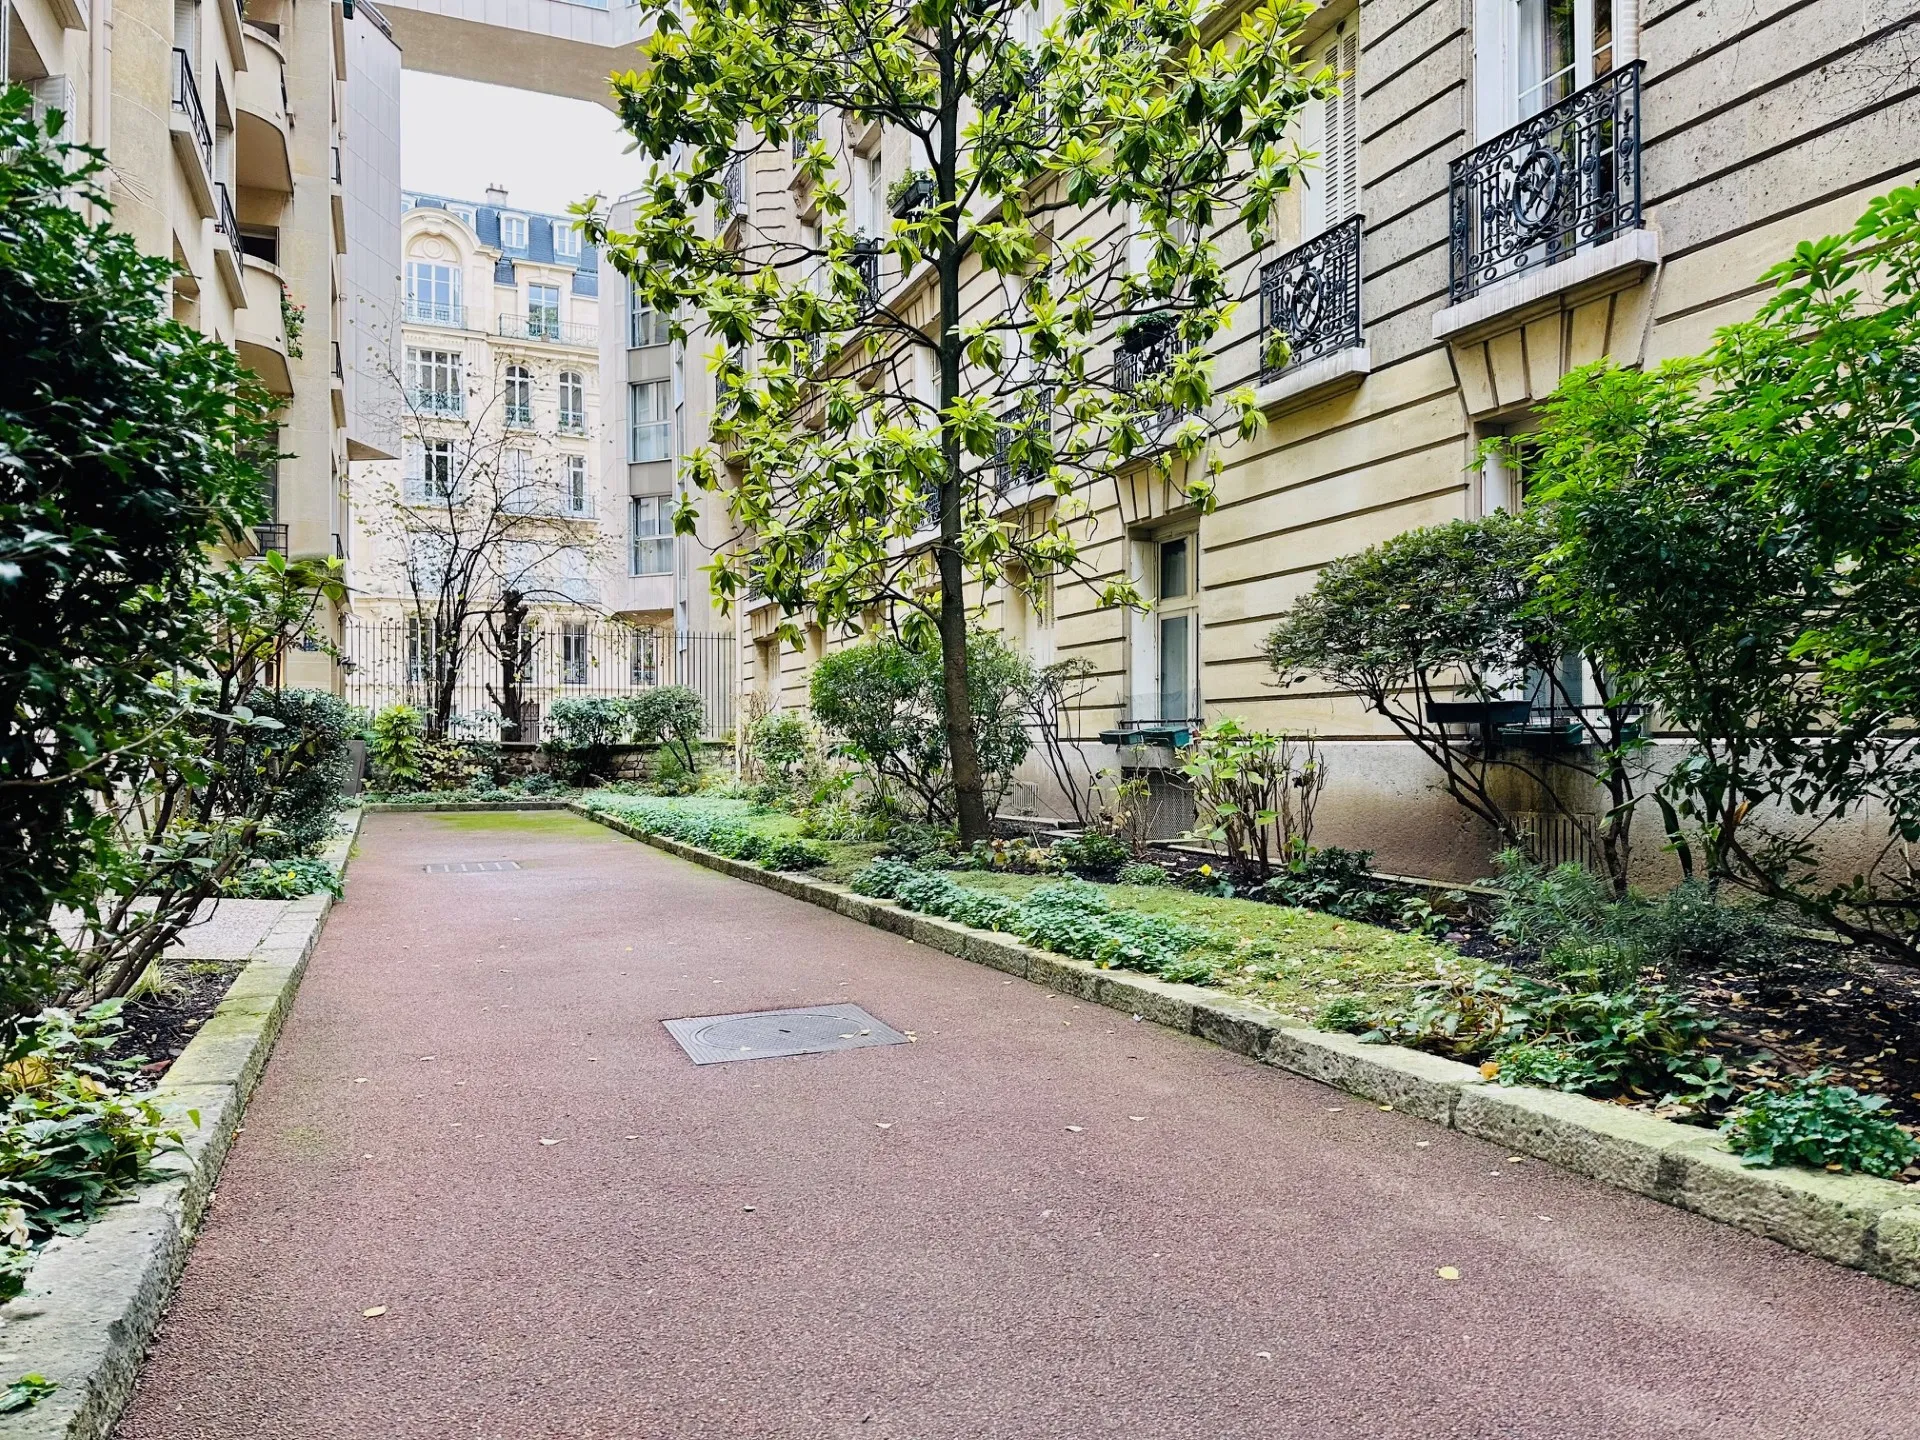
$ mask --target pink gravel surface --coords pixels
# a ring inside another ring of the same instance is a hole
[[[699,868],[564,814],[461,821],[393,813],[368,819],[347,902],[334,911],[120,1433],[124,1440],[601,1437],[1073,1437],[1308,1437],[1908,1439],[1920,1434],[1920,1296],[1490,1147]],[[850,999],[917,1039],[910,1045],[695,1068],[662,1029],[662,1019]],[[518,872],[427,875],[424,863],[516,859]]]

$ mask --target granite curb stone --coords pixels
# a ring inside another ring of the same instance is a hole
[[[249,1098],[266,1064],[334,899],[324,893],[289,902],[211,1017],[182,1051],[156,1090],[156,1101],[183,1129],[183,1149],[157,1158],[153,1167],[165,1177],[143,1187],[127,1202],[110,1207],[81,1233],[49,1242],[29,1271],[24,1293],[0,1307],[0,1346],[14,1356],[4,1376],[39,1372],[59,1387],[27,1410],[0,1417],[0,1440],[106,1440],[130,1397],[140,1363],[166,1309]],[[351,812],[351,829],[326,846],[321,856],[344,873],[359,831],[364,806]]]
[[[1920,1188],[1867,1177],[1745,1166],[1704,1130],[1566,1093],[1492,1084],[1473,1066],[1403,1047],[1364,1044],[1355,1037],[1299,1027],[1278,1014],[1195,987],[1096,966],[1024,945],[1009,937],[906,911],[890,902],[859,896],[844,886],[744,865],[638,829],[576,803],[572,809],[591,820],[716,870],[767,886],[942,951],[1214,1042],[1229,1050],[1599,1181],[1636,1192],[1894,1282],[1920,1288]]]

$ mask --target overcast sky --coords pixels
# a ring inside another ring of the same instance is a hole
[[[402,77],[402,184],[405,188],[478,201],[490,183],[506,187],[515,205],[546,212],[564,212],[569,204],[597,191],[611,198],[636,184],[643,170],[636,156],[622,154],[627,141],[611,111],[588,102],[537,94],[410,70]]]

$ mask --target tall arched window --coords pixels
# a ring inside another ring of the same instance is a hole
[[[532,378],[530,370],[525,366],[514,364],[507,367],[505,379],[505,424],[511,427],[531,428],[533,421]]]
[[[559,427],[563,432],[579,434],[585,432],[585,392],[583,376],[579,372],[564,371],[559,374]]]

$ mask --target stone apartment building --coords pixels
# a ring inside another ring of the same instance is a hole
[[[1351,696],[1311,685],[1280,692],[1259,651],[1264,634],[1327,562],[1400,532],[1520,503],[1522,479],[1476,461],[1485,438],[1526,432],[1539,403],[1570,368],[1602,357],[1633,366],[1703,349],[1718,326],[1753,313],[1759,274],[1801,239],[1845,228],[1872,196],[1920,174],[1920,7],[1835,0],[1370,0],[1326,5],[1307,23],[1307,52],[1345,77],[1341,93],[1302,116],[1303,138],[1323,159],[1265,249],[1252,250],[1230,229],[1217,236],[1243,299],[1234,327],[1217,342],[1216,389],[1252,384],[1269,423],[1256,440],[1229,448],[1212,514],[1181,510],[1177,490],[1141,475],[1089,488],[1092,570],[1136,575],[1153,603],[1145,614],[1098,608],[1091,587],[1063,582],[1040,613],[1013,592],[978,596],[985,618],[1042,660],[1084,656],[1098,680],[1075,733],[1095,763],[1122,763],[1100,732],[1229,716],[1319,737],[1331,774],[1316,839],[1376,849],[1382,869],[1465,878],[1484,872],[1489,837],[1438,789],[1427,762]],[[736,618],[743,691],[780,706],[803,706],[811,660],[844,637],[816,635],[799,651],[774,643],[771,606],[749,603]],[[859,229],[879,233],[888,188],[914,164],[902,137],[852,131],[822,116]],[[739,184],[749,232],[773,238],[807,222],[787,153],[752,155]],[[714,387],[698,338],[684,382],[682,447],[701,444]],[[1095,208],[1059,228],[1123,246],[1125,217]],[[920,283],[881,270],[879,305],[930,305]],[[1276,372],[1261,370],[1262,331],[1286,329],[1293,358]],[[1016,789],[1013,804],[1045,811],[1051,799],[1038,774]],[[708,496],[703,542],[728,544],[719,501]]]
[[[321,0],[201,0],[0,0],[0,34],[8,80],[30,87],[39,109],[63,113],[67,138],[105,151],[113,221],[152,254],[170,256],[178,267],[170,301],[175,318],[229,344],[284,403],[270,521],[233,543],[239,555],[275,550],[297,557],[344,553],[348,456],[384,454],[389,443],[375,419],[362,321],[397,277],[396,233],[387,217],[397,208],[400,52],[377,9]],[[333,688],[339,682],[331,658],[317,649],[289,658],[289,682]],[[344,617],[331,611],[323,621],[337,640]]]

